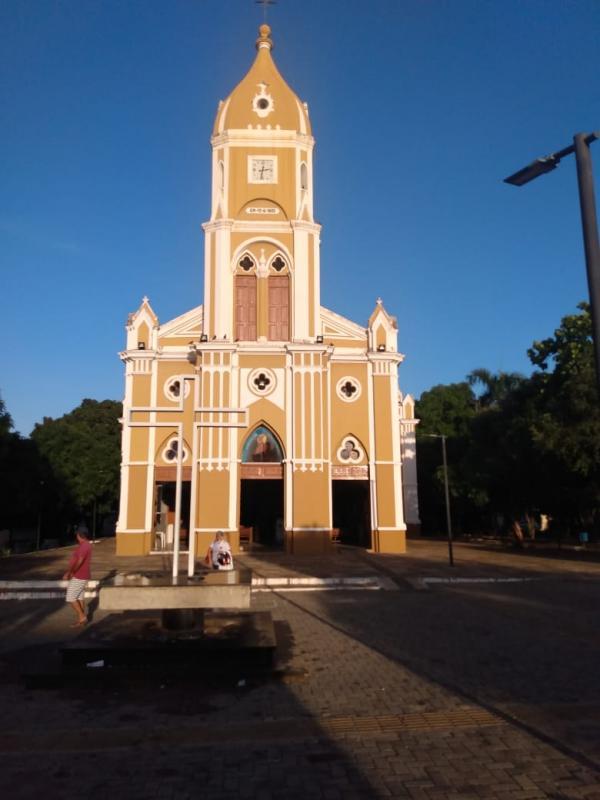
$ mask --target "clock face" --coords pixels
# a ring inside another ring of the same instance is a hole
[[[250,170],[250,180],[254,183],[276,183],[275,168],[275,162],[274,158],[255,158],[257,157],[251,159]]]

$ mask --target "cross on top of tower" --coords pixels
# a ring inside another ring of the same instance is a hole
[[[255,0],[255,3],[263,7],[263,18],[265,22],[267,18],[267,11],[269,7],[276,4],[277,0]]]

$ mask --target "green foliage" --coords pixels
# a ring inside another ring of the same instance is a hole
[[[75,504],[82,510],[88,509],[96,499],[99,511],[107,511],[114,507],[118,495],[121,430],[119,420],[122,413],[122,404],[111,400],[99,401],[85,399],[78,408],[58,419],[45,418],[41,424],[36,424],[31,437],[52,468],[54,473],[66,488]]]
[[[569,531],[594,528],[600,533],[600,409],[594,365],[589,305],[581,303],[578,314],[565,316],[553,336],[534,343],[528,354],[535,369],[529,378],[517,374],[475,369],[467,377],[467,383],[438,386],[423,394],[416,406],[416,414],[421,420],[420,433],[444,433],[448,438],[448,456],[453,516],[458,531],[488,530],[496,525],[536,512],[551,514],[559,528]],[[420,439],[419,444],[419,488],[423,521],[433,530],[444,530],[440,456],[431,448],[434,440]],[[480,389],[476,396],[472,387]]]
[[[0,397],[0,438],[4,438],[9,435],[13,427],[13,422],[11,417],[9,413],[7,412],[5,404],[1,396]]]
[[[438,385],[423,393],[416,404],[416,413],[421,422],[419,428],[419,434],[443,434],[449,437],[465,435],[468,431],[470,419],[476,414],[476,398],[469,384],[463,382],[446,385]]]

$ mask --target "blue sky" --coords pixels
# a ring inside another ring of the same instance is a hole
[[[315,209],[322,226],[322,304],[364,325],[378,296],[398,319],[400,348],[407,356],[401,368],[401,389],[418,395],[433,385],[460,380],[473,368],[530,371],[525,349],[550,333],[587,293],[574,160],[568,157],[555,172],[517,190],[501,180],[532,159],[569,145],[575,132],[600,129],[600,3],[596,0],[451,0],[385,0],[330,2],[282,0],[269,11],[278,66],[292,87],[309,105],[316,140]],[[124,320],[146,294],[163,322],[203,301],[203,223],[209,216],[210,133],[219,99],[225,98],[251,65],[261,9],[248,0],[8,0],[0,6],[0,106],[2,110],[0,186],[0,394],[23,435],[45,416],[57,417],[77,406],[83,397],[122,399],[124,371],[116,353],[124,347]],[[597,190],[600,194],[600,145],[592,146]]]

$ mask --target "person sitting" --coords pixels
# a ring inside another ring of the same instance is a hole
[[[215,539],[209,547],[206,555],[205,562],[215,570],[233,570],[233,562],[230,544],[225,538],[223,531],[216,531]]]

